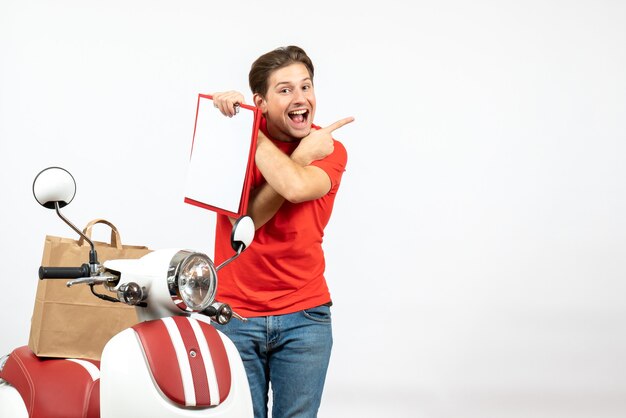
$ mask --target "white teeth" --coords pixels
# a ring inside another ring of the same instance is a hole
[[[299,115],[303,114],[307,112],[307,110],[299,110],[295,111],[289,112],[289,114],[298,115]]]

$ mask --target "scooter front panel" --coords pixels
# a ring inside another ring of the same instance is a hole
[[[154,380],[165,395],[174,402],[186,406],[218,406],[229,394],[231,379],[227,356],[223,344],[216,331],[212,326],[187,317],[177,316],[138,324],[133,327],[139,338]]]
[[[252,417],[252,403],[246,375],[241,359],[232,341],[208,324],[198,322],[198,326],[207,326],[212,328],[226,352],[226,358],[220,366],[214,365],[217,369],[228,366],[231,376],[229,393],[222,402],[223,393],[220,388],[220,404],[215,406],[187,406],[173,401],[165,395],[158,385],[149,364],[140,338],[134,329],[130,328],[118,334],[107,343],[103,352],[101,362],[101,418],[117,418],[123,416],[142,416],[154,418],[193,417],[239,418]],[[165,346],[161,338],[150,342],[149,345],[155,344],[150,351],[157,351]],[[177,362],[176,354],[171,354],[175,362]],[[212,349],[215,343],[208,342]],[[214,357],[213,363],[218,363]]]

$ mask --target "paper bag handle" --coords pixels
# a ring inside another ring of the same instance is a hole
[[[120,250],[122,249],[122,246],[120,234],[117,228],[110,222],[104,219],[95,219],[90,221],[83,230],[83,233],[91,240],[92,228],[95,224],[105,224],[111,228],[111,245],[115,247]],[[78,242],[80,246],[84,245],[85,238],[81,237]]]

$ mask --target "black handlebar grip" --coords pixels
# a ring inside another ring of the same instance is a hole
[[[82,264],[82,267],[45,267],[41,266],[39,269],[39,279],[68,279],[86,277],[90,277],[90,268],[88,264]]]

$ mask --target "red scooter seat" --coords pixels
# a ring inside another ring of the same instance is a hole
[[[28,346],[15,349],[9,356],[4,367],[0,373],[0,377],[12,385],[21,394],[30,418],[52,418],[56,417],[71,418],[100,418],[99,401],[99,362],[90,360],[57,359],[51,358],[40,358],[34,355]]]

